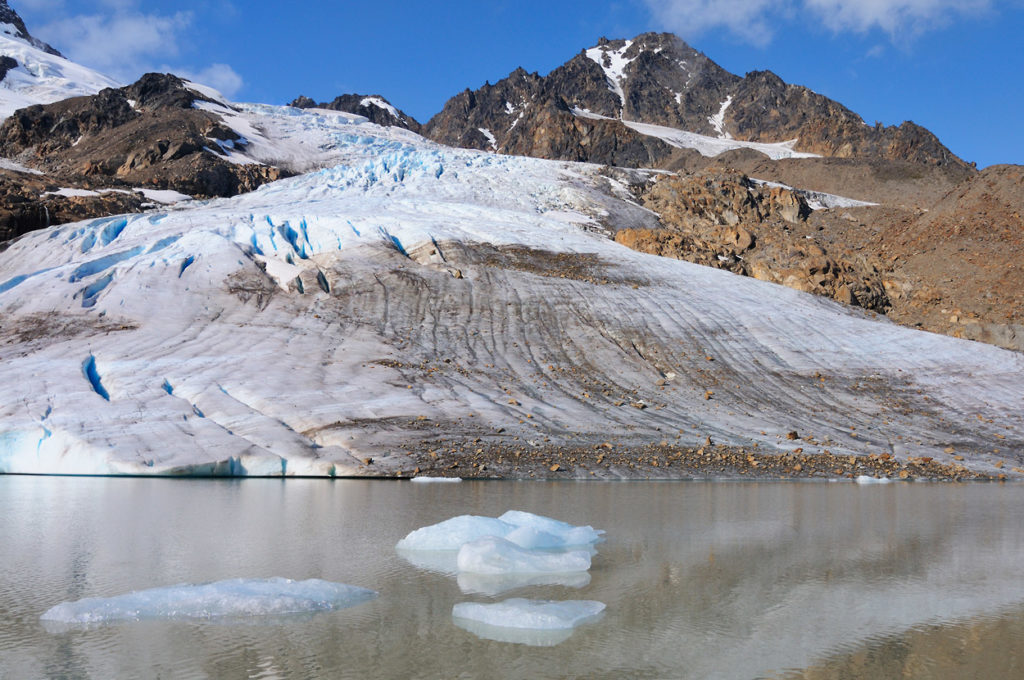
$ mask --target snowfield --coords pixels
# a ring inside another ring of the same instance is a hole
[[[249,141],[243,153],[259,163],[285,159],[325,169],[274,183],[233,199],[183,203],[160,211],[64,225],[23,236],[0,256],[0,472],[138,475],[378,475],[403,470],[407,453],[430,436],[462,441],[570,444],[712,441],[775,450],[953,458],[949,446],[975,468],[992,470],[1024,435],[1024,356],[993,347],[920,332],[797,291],[716,270],[630,251],[609,240],[602,224],[642,223],[651,219],[595,167],[445,148],[403,130],[377,127],[358,117],[250,104],[229,120]],[[791,430],[814,439],[789,441]]]
[[[0,24],[0,53],[14,59],[19,65],[9,71],[0,83],[0,120],[8,117],[18,109],[38,104],[47,104],[72,97],[94,94],[105,88],[118,88],[121,84],[106,76],[61,57],[46,52],[17,36],[17,28],[9,24]]]

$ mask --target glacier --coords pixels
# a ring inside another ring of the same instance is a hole
[[[206,619],[226,617],[245,617],[279,615],[342,609],[370,601],[378,596],[374,590],[316,579],[297,581],[276,577],[265,579],[247,579],[239,578],[198,585],[186,584],[142,590],[116,596],[87,598],[73,602],[63,602],[47,610],[41,617],[41,621],[61,624],[102,624],[151,619]]]
[[[440,432],[450,441],[524,442],[544,437],[553,445],[638,444],[664,440],[686,446],[712,442],[778,452],[926,456],[952,463],[954,452],[975,470],[999,473],[1010,441],[1024,438],[1024,356],[1006,350],[898,327],[887,320],[772,284],[628,250],[607,238],[615,224],[652,224],[656,217],[633,202],[599,166],[506,156],[442,147],[405,130],[378,127],[357,116],[243,104],[224,115],[248,140],[244,153],[254,163],[292,162],[312,171],[234,198],[178,203],[142,214],[90,220],[26,234],[0,254],[0,383],[12,388],[0,392],[0,473],[201,476],[373,476],[412,472],[408,453]],[[566,257],[584,269],[565,270]]]

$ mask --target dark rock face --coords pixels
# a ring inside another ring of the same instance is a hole
[[[22,189],[9,188],[16,183],[10,177],[0,189],[0,229],[10,236],[61,222],[138,209],[145,200],[141,195],[109,192],[97,197],[42,197],[43,193],[62,187],[126,190],[135,187],[170,189],[195,197],[224,197],[243,193],[288,174],[273,166],[232,164],[224,150],[245,142],[214,113],[194,108],[195,102],[211,100],[187,87],[184,81],[170,74],[148,74],[125,88],[103,90],[96,94],[18,110],[0,125],[0,155],[45,172],[45,181],[20,173]]]
[[[18,63],[14,58],[2,54],[0,57],[0,81],[3,81],[9,71],[17,67]]]
[[[36,47],[50,54],[58,56],[63,56],[56,50],[46,43],[37,39],[30,35],[22,19],[8,4],[7,0],[0,0],[0,23],[4,23],[13,25],[17,31],[16,35]]]
[[[949,165],[966,167],[965,163],[950,152],[927,130],[908,121],[898,126],[867,126],[859,116],[840,104],[801,86],[788,85],[770,71],[748,73],[732,94],[733,99],[725,114],[725,129],[738,139],[771,142],[798,139],[797,149],[826,156],[845,158],[881,158],[941,166]]]
[[[513,154],[634,166],[642,165],[665,166],[678,151],[657,139],[638,134],[619,120],[649,123],[718,137],[727,135],[743,141],[780,142],[798,139],[795,149],[832,157],[893,160],[940,166],[968,167],[925,129],[908,122],[896,127],[866,126],[859,116],[836,102],[800,86],[788,85],[770,71],[754,72],[742,78],[728,72],[672,34],[647,33],[629,41],[602,39],[596,47],[585,50],[544,77],[518,69],[500,82],[456,95],[422,128],[425,135],[441,143]]]
[[[374,95],[344,94],[329,102],[317,104],[313,99],[301,95],[290,103],[290,106],[298,108],[319,108],[356,114],[364,117],[376,124],[383,126],[397,126],[416,132],[420,131],[421,125],[412,117],[392,105],[383,96]]]

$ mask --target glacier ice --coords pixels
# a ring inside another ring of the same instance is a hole
[[[564,522],[522,511],[510,511],[498,518],[468,515],[458,516],[437,524],[415,530],[397,543],[396,549],[431,551],[459,550],[464,544],[489,536],[503,538],[523,548],[530,549],[560,549],[592,545],[600,540],[604,532],[588,526],[577,527]]]
[[[186,584],[148,589],[106,598],[87,598],[72,602],[63,602],[46,611],[41,617],[42,621],[68,624],[98,624],[147,619],[243,617],[275,615],[342,609],[374,599],[378,595],[374,590],[316,579],[300,581],[276,577],[264,579],[233,579],[198,585]]]
[[[537,645],[553,645],[568,639],[575,627],[598,619],[606,607],[603,602],[582,600],[558,601],[529,600],[522,598],[513,598],[497,603],[459,603],[454,606],[452,616],[455,624],[481,637],[501,641]]]
[[[489,536],[463,544],[458,553],[457,566],[460,572],[489,575],[512,574],[516,573],[529,574],[580,572],[589,570],[591,565],[591,554],[587,551],[581,550],[557,552],[548,552],[524,548],[509,540],[493,536]]]
[[[591,579],[589,572],[583,571],[557,573],[520,573],[484,574],[464,572],[458,574],[456,578],[457,584],[461,592],[468,594],[480,594],[490,596],[496,596],[509,591],[528,587],[555,586],[578,589],[590,585]]]

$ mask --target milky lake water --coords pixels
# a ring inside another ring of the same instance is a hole
[[[446,484],[351,480],[223,481],[0,476],[0,678],[738,678],[1024,678],[1024,486],[913,484],[874,486],[817,483],[469,482]],[[550,586],[482,583],[438,571],[440,567],[396,554],[394,543],[414,529],[462,514],[496,515],[517,508],[605,530],[588,576]],[[39,621],[44,611],[61,602],[176,584],[274,577],[323,579],[377,590],[380,597],[341,611],[205,620],[147,620],[88,626],[56,625]],[[455,624],[451,609],[460,602],[500,602],[508,598],[597,601],[607,605],[603,615],[564,636],[490,640]]]

